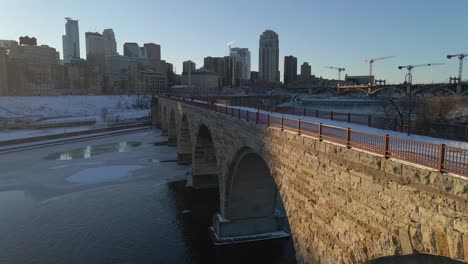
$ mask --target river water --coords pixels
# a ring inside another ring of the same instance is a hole
[[[250,243],[216,247],[212,245],[208,231],[214,213],[219,211],[219,199],[217,190],[196,191],[191,187],[190,166],[176,165],[176,149],[167,146],[166,138],[161,136],[158,130],[148,131],[10,153],[0,155],[0,264],[82,264],[95,264],[214,263],[296,263],[294,247],[291,239]],[[371,262],[387,264],[418,263],[462,263],[426,255],[384,259]]]
[[[136,133],[0,155],[0,246],[0,263],[26,264],[31,263],[143,263],[240,263],[244,262],[273,263],[295,263],[294,248],[291,239],[216,247],[211,244],[208,231],[213,213],[219,211],[219,199],[217,191],[194,191],[190,186],[190,167],[175,164],[176,150],[164,145],[165,140],[157,130]]]

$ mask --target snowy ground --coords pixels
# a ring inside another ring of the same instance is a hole
[[[144,98],[140,96],[57,96],[55,97],[0,97],[0,119],[11,120],[27,119],[31,120],[54,119],[59,118],[63,121],[80,121],[84,119],[88,120],[94,118],[99,123],[103,123],[104,116],[123,119],[147,117],[149,115],[150,97]],[[146,103],[146,107],[142,107],[138,106],[138,102],[141,98]],[[103,114],[107,111],[107,115]]]
[[[106,127],[110,124],[122,122],[136,121],[148,118],[150,114],[150,97],[134,96],[57,96],[55,97],[0,97],[0,136],[0,141],[5,140],[48,135],[64,133]],[[39,125],[75,122],[82,122],[84,121],[96,121],[95,125],[91,126],[70,127],[49,129],[3,130],[1,128],[3,126],[14,124],[31,125]]]

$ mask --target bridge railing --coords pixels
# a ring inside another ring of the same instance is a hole
[[[257,123],[302,135],[306,135],[318,139],[340,144],[350,148],[360,149],[390,158],[401,160],[435,169],[442,173],[452,173],[468,177],[468,149],[464,149],[446,146],[443,144],[436,144],[425,142],[372,133],[307,121],[266,113],[241,109],[234,107],[212,104],[208,102],[199,102],[183,98],[166,98],[168,99],[178,101],[198,107],[225,114],[235,118]]]

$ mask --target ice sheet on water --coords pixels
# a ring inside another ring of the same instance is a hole
[[[87,184],[94,184],[112,181],[120,180],[127,177],[130,177],[133,171],[144,168],[144,166],[134,165],[118,165],[114,166],[106,166],[95,168],[89,168],[78,172],[66,178],[67,181],[72,183]]]

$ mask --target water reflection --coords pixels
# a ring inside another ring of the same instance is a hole
[[[219,211],[219,190],[215,189],[195,190],[191,187],[186,186],[186,181],[177,181],[167,184],[170,190],[174,201],[174,205],[178,212],[177,220],[177,224],[181,229],[186,246],[191,255],[191,259],[193,263],[237,263],[249,262],[257,263],[292,263],[296,263],[294,247],[291,239],[259,241],[250,243],[244,243],[219,246],[214,246],[209,235],[208,229],[213,223],[213,214]]]
[[[124,141],[122,142],[106,144],[91,146],[87,146],[83,148],[75,149],[69,151],[52,153],[45,158],[48,160],[65,160],[84,159],[88,159],[94,156],[102,154],[116,152],[121,153],[126,152],[133,148],[140,146],[142,142],[130,142]]]

